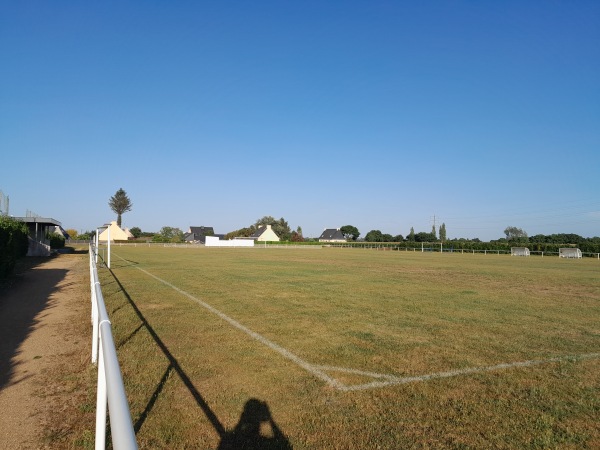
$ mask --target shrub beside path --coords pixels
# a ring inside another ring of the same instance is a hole
[[[48,259],[26,259],[17,269],[17,273],[0,290],[0,448],[7,449],[88,447],[93,440],[92,430],[94,425],[93,371],[88,350],[91,346],[88,256],[84,254],[64,254]]]

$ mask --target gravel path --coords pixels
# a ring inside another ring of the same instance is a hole
[[[89,291],[87,287],[87,256],[79,254],[67,254],[40,261],[38,265],[15,276],[11,284],[0,292],[0,448],[11,449],[43,448],[48,425],[56,421],[49,415],[62,413],[57,405],[70,403],[63,398],[77,395],[59,388],[67,382],[61,379],[60,373],[73,372],[72,368],[83,364],[82,360],[89,343],[89,337],[81,323],[89,313]]]

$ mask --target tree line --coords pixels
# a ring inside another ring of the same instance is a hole
[[[296,231],[292,231],[287,221],[283,217],[277,220],[272,216],[263,216],[263,217],[255,221],[255,223],[243,228],[230,232],[225,235],[225,239],[233,239],[237,237],[250,237],[260,228],[270,224],[272,229],[282,241],[287,241],[300,242],[304,241],[301,227],[297,227]]]
[[[445,223],[442,223],[438,229],[439,235],[436,231],[435,225],[432,226],[431,232],[415,232],[413,227],[411,227],[410,231],[406,237],[400,234],[393,236],[390,234],[383,233],[379,230],[370,230],[365,236],[364,241],[367,242],[432,242],[445,242],[447,239],[447,233]]]
[[[476,245],[482,242],[479,238],[470,239],[462,238],[447,239],[446,224],[442,223],[437,230],[434,224],[430,232],[416,232],[412,226],[407,236],[387,234],[377,229],[368,231],[364,237],[360,239],[361,233],[355,225],[345,225],[339,228],[347,242],[355,242],[359,241],[387,243],[449,243],[464,246],[467,241]],[[595,249],[600,245],[600,237],[585,238],[576,234],[570,234],[564,233],[547,235],[539,234],[529,237],[526,231],[516,226],[507,226],[504,231],[506,237],[487,242],[489,250],[491,244],[497,244],[501,247],[530,244],[534,249],[541,249],[548,245],[578,245],[585,251],[595,252],[600,250],[586,250],[582,248]],[[319,238],[305,238],[299,225],[296,230],[292,231],[288,223],[283,217],[276,219],[272,216],[263,216],[252,224],[225,234],[225,239],[232,239],[240,237],[250,237],[261,227],[269,224],[282,241],[297,242],[314,241]],[[155,233],[144,232],[138,227],[134,227],[129,230],[136,239],[149,238],[156,242],[184,242],[185,234],[180,228],[165,226]],[[122,214],[131,210],[133,205],[126,192],[121,187],[109,200],[109,206],[113,212],[117,214],[117,223],[120,227]],[[95,233],[90,231],[79,234],[74,230],[66,230],[72,239],[92,239]]]

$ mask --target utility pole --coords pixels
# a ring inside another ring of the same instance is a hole
[[[432,234],[435,236],[437,236],[436,221],[436,215],[434,214],[432,218],[433,223],[432,228]]]

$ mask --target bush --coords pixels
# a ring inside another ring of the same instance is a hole
[[[50,243],[50,247],[53,249],[57,249],[64,248],[65,244],[65,239],[62,235],[55,233],[51,233],[46,236]]]
[[[90,240],[94,238],[96,234],[95,231],[86,231],[86,232],[79,234],[76,236],[76,240]]]
[[[28,230],[26,224],[9,217],[0,216],[0,279],[3,279],[12,273],[17,260],[27,254],[28,246]]]

